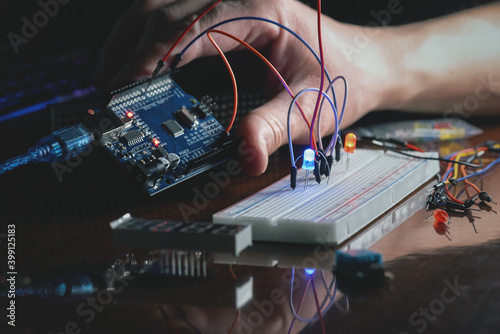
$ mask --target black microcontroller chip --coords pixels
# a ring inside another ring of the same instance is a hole
[[[140,131],[133,130],[133,131],[128,132],[121,137],[120,140],[126,144],[130,146],[136,145],[142,141],[143,137],[142,133],[138,132]]]

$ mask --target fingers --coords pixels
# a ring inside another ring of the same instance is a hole
[[[292,100],[286,91],[282,91],[277,96],[267,103],[260,107],[254,110],[244,118],[238,127],[238,135],[243,137],[243,141],[240,160],[242,166],[246,173],[253,175],[260,175],[266,170],[268,162],[268,156],[280,147],[288,142],[287,125],[287,117],[288,107]],[[294,143],[307,143],[309,138],[309,128],[296,106],[292,111],[290,123],[291,133]],[[316,94],[312,93],[301,100],[301,105],[307,114],[309,120],[314,106]],[[321,121],[329,122],[328,117],[324,117]]]
[[[151,36],[156,33],[160,33],[167,28],[169,23],[175,22],[183,18],[196,10],[210,1],[208,0],[194,0],[190,1],[189,6],[185,6],[185,1],[173,0],[137,0],[133,5],[120,19],[116,24],[102,49],[99,62],[94,76],[93,85],[99,89],[109,89],[109,85],[112,80],[134,56],[136,50],[147,40],[144,36]]]
[[[95,88],[111,90],[151,74],[158,60],[162,58],[164,54],[183,29],[194,19],[195,15],[211,3],[211,0],[192,0],[188,1],[178,0],[138,0],[132,7],[118,22],[104,46],[94,79]]]
[[[93,85],[98,89],[105,89],[109,82],[109,78],[128,62],[131,56],[128,51],[128,47],[139,41],[142,34],[142,30],[140,27],[144,24],[145,19],[131,13],[128,13],[118,21],[111,34],[108,38],[101,52],[100,58],[93,79]]]
[[[172,3],[177,0],[137,0],[121,18],[117,22],[113,28],[102,49],[96,71],[94,75],[93,84],[97,89],[105,89],[110,80],[130,59],[133,54],[130,50],[134,50],[141,39],[147,20],[149,14],[164,6]]]
[[[134,21],[142,25],[141,35],[138,39],[135,30],[133,34],[126,25],[130,23],[131,19],[125,19],[116,29],[108,43],[96,75],[95,83],[98,88],[113,89],[151,75],[155,68],[158,61],[164,56],[171,46],[194,19],[200,13],[213,1],[209,0],[194,0],[188,1],[178,0],[160,8],[149,14],[145,21]],[[254,1],[224,1],[210,12],[197,23],[185,37],[173,53],[176,54],[196,36],[202,31],[216,23],[232,18],[247,15],[262,16],[261,10],[266,9],[266,13],[270,9],[259,5]],[[263,47],[279,34],[279,29],[269,25],[263,25],[257,26],[256,22],[241,22],[231,23],[230,32],[250,43],[255,47]],[[184,55],[181,65],[199,57],[216,54],[217,52],[207,38],[200,38]],[[238,47],[237,43],[225,37],[216,36],[220,47],[226,52]],[[116,37],[114,36],[124,32],[130,32],[130,37],[126,36]],[[128,57],[121,56],[121,60],[114,59],[121,53],[125,53]],[[119,46],[120,50],[116,52],[107,51],[116,48],[115,44]],[[171,56],[167,62],[165,69],[172,60]],[[128,37],[131,42],[127,44]]]
[[[150,40],[141,39],[140,43],[141,47],[137,48],[131,55],[125,64],[124,64],[110,76],[107,84],[106,89],[110,90],[115,89],[135,81],[151,76],[158,62],[167,52],[177,36],[188,26],[188,21],[177,22],[163,33]]]
[[[185,1],[177,1],[160,8],[151,14],[148,18],[145,29],[137,48],[139,50],[145,47],[178,22],[185,20],[189,20],[208,6],[212,2],[209,0],[190,0],[188,5]]]

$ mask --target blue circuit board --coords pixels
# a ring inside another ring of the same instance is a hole
[[[163,75],[152,80],[148,80],[123,88],[114,94],[105,110],[90,110],[83,120],[89,128],[97,129],[102,137],[101,143],[142,184],[144,189],[149,195],[153,195],[227,160],[234,152],[236,141],[226,134],[225,130],[212,114],[213,102],[207,97],[200,101],[182,90],[169,75]]]

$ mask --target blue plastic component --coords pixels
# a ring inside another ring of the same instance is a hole
[[[315,151],[311,149],[306,149],[304,152],[303,159],[303,163],[302,168],[306,170],[314,170],[315,168],[315,163],[314,165],[315,159]]]
[[[94,138],[93,134],[85,127],[81,124],[70,126],[56,131],[40,140],[37,146],[30,150],[30,152],[35,152],[38,150],[44,151],[39,153],[39,162],[46,162],[50,163],[64,161],[76,156],[86,150],[89,145],[93,142]]]
[[[360,250],[338,251],[336,253],[336,267],[343,270],[350,271],[363,271],[372,265],[382,265],[382,255],[373,251],[365,249]]]
[[[28,152],[24,154],[6,161],[0,164],[0,174],[30,163],[43,163],[41,162],[51,163],[63,161],[67,160],[85,151],[94,140],[94,135],[81,124],[68,127],[59,130],[41,139],[37,146],[30,148]]]

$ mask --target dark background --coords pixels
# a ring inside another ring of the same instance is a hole
[[[3,63],[13,57],[27,57],[44,53],[57,52],[89,45],[98,48],[102,45],[114,23],[133,1],[129,0],[108,0],[104,1],[90,0],[72,0],[64,5],[60,5],[59,12],[55,17],[50,19],[48,25],[40,29],[36,37],[31,40],[27,45],[21,45],[19,54],[15,55],[11,48],[7,39],[7,32],[20,33],[22,24],[21,19],[24,15],[30,19],[40,8],[37,1],[26,1],[4,0],[0,3],[1,58]],[[401,5],[404,9],[401,13],[392,16],[390,25],[398,25],[444,15],[492,1],[484,0],[442,0],[438,1],[422,0],[401,0]],[[389,0],[373,0],[369,1],[355,0],[348,1],[323,1],[323,12],[340,21],[363,25],[373,20],[372,11],[377,12],[388,7]],[[315,0],[303,1],[315,7]]]

